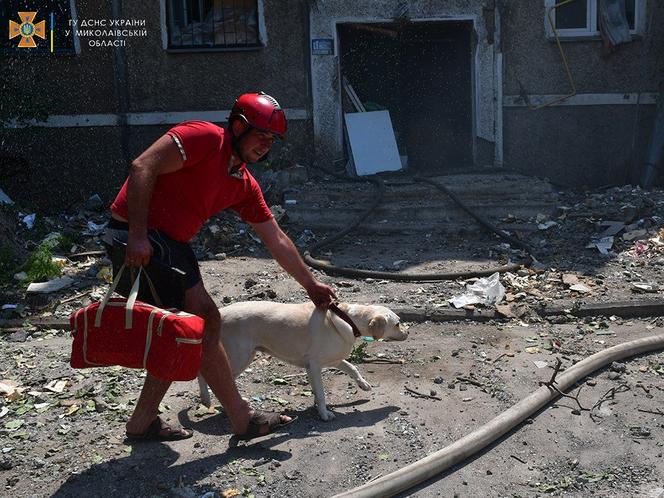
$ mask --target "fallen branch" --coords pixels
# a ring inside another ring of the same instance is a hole
[[[12,319],[0,320],[0,329],[8,329],[37,327],[56,328],[69,328],[70,324],[68,318],[48,317],[27,317],[20,319]]]
[[[71,259],[72,258],[78,258],[90,256],[101,256],[106,255],[107,252],[104,250],[96,250],[94,251],[89,251],[71,254],[67,255],[67,258]]]
[[[58,305],[64,304],[69,302],[74,301],[92,293],[92,290],[88,290],[70,297],[62,300],[58,302]]]
[[[560,390],[556,386],[556,377],[560,370],[562,363],[559,357],[556,357],[556,364],[550,380],[547,382],[539,382],[539,386],[545,386],[555,391],[562,397],[571,399],[575,401],[580,411],[590,411],[590,409],[584,408],[580,403],[578,398],[583,385],[579,386],[577,393],[573,396],[565,393]]]
[[[504,353],[500,355],[491,362],[494,363],[501,359],[502,358],[509,355],[507,354],[509,353]]]
[[[362,362],[365,363],[373,363],[394,364],[403,364],[406,362],[402,359],[394,360],[386,358],[363,358]]]
[[[606,401],[610,399],[612,400],[615,399],[615,395],[619,393],[629,391],[630,387],[626,384],[622,384],[612,388],[608,390],[605,394],[601,396],[591,409],[591,411],[596,408],[600,408],[602,404]]]
[[[637,409],[637,411],[650,414],[660,415],[664,416],[664,412],[663,412],[658,409],[657,410],[659,411],[654,411],[643,409]]]
[[[405,390],[420,397],[438,400],[441,401],[443,399],[437,396],[424,394],[417,391],[406,386],[404,386]]]
[[[511,458],[513,458],[523,464],[526,464],[526,462],[518,457],[514,455],[510,455]]]
[[[307,372],[303,372],[299,373],[286,375],[283,376],[284,379],[290,378],[307,375]]]
[[[468,383],[476,386],[482,388],[484,388],[484,386],[481,382],[468,378],[460,376],[457,376],[456,379],[460,382]]]

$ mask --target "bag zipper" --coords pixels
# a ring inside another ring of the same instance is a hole
[[[195,344],[201,344],[203,339],[196,339],[184,338],[176,337],[175,339],[176,343]]]

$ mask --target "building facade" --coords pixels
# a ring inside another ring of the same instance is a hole
[[[204,119],[223,124],[237,94],[260,89],[277,97],[289,117],[288,141],[278,146],[272,159],[275,165],[303,162],[337,168],[347,160],[344,113],[356,111],[350,96],[352,91],[368,110],[389,110],[400,154],[414,173],[435,175],[487,167],[505,168],[576,187],[635,182],[654,130],[658,86],[664,79],[664,3],[653,0],[573,0],[557,7],[551,0],[351,1],[198,0],[100,1],[82,0],[50,1],[15,0],[2,3],[2,117],[0,163],[3,189],[13,198],[47,208],[62,209],[95,193],[110,201],[125,177],[131,160],[175,123],[188,119]],[[622,27],[622,44],[608,43],[607,35]],[[610,16],[614,2],[622,9],[620,20]],[[18,12],[36,12],[31,20],[22,19]]]

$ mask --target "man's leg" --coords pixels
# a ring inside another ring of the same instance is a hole
[[[148,373],[145,382],[133,413],[126,425],[126,433],[134,435],[144,434],[152,422],[156,419],[159,414],[158,408],[160,403],[169,387],[172,382],[160,380]],[[163,426],[162,434],[167,435],[178,432],[185,434],[186,432],[181,429],[171,429],[166,426]]]
[[[250,418],[253,413],[248,403],[242,399],[237,389],[227,355],[220,342],[220,328],[221,322],[218,309],[214,302],[205,289],[202,282],[200,282],[185,292],[185,302],[183,311],[195,314],[203,318],[205,322],[202,359],[200,370],[207,383],[224,408],[229,417],[233,432],[237,434],[244,434],[247,430]],[[290,417],[281,415],[281,422],[286,423],[290,421]],[[265,424],[264,431],[267,432],[269,428]]]

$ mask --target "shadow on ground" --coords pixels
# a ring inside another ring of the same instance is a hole
[[[237,459],[242,459],[248,467],[273,461],[282,462],[292,458],[292,453],[275,447],[292,439],[316,438],[320,433],[339,431],[349,427],[370,427],[387,418],[399,408],[394,405],[361,412],[351,412],[330,422],[322,422],[314,409],[286,413],[291,416],[297,416],[298,420],[272,435],[241,444],[236,448],[228,448],[228,421],[224,413],[195,422],[189,419],[186,409],[180,412],[178,418],[183,425],[194,429],[196,438],[206,437],[207,441],[200,441],[200,444],[218,444],[219,453],[198,457],[194,454],[191,460],[185,461],[180,453],[167,444],[156,442],[139,442],[131,444],[131,453],[124,457],[93,465],[83,472],[70,476],[51,497],[57,498],[100,497],[129,497],[150,496],[168,492],[180,482],[184,484],[198,496],[209,490],[209,486],[197,487],[195,483],[200,479],[213,473]],[[366,402],[361,400],[336,406],[354,406]]]

